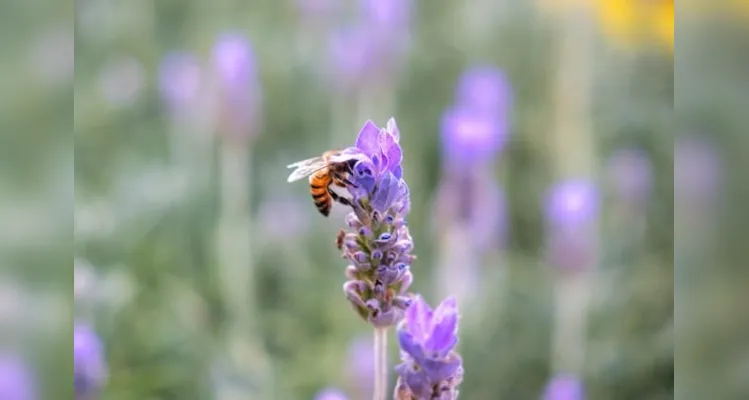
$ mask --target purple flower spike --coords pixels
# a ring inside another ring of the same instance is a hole
[[[456,103],[461,106],[470,108],[478,112],[496,116],[502,119],[508,118],[507,117],[513,102],[512,93],[512,89],[509,81],[502,71],[493,66],[485,65],[471,67],[460,77],[456,93]]]
[[[362,9],[365,15],[365,19],[376,27],[384,29],[401,29],[409,25],[411,16],[412,2],[409,0],[362,0]]]
[[[104,357],[102,344],[99,338],[91,328],[81,323],[77,323],[74,328],[74,383],[76,400],[93,399],[97,397],[107,378],[107,369]]]
[[[378,52],[378,46],[371,30],[358,25],[345,27],[332,32],[329,41],[330,60],[334,71],[335,83],[347,90],[357,86],[364,79],[382,66],[381,58]]]
[[[543,400],[585,400],[585,393],[583,385],[577,378],[572,375],[566,374],[559,374],[550,381],[546,387],[543,396]]]
[[[408,305],[407,292],[413,278],[410,272],[410,265],[415,257],[412,253],[414,246],[405,219],[410,209],[410,191],[402,176],[402,150],[399,144],[400,132],[396,122],[392,117],[382,129],[369,120],[365,123],[356,139],[354,146],[345,149],[329,160],[348,164],[350,171],[350,183],[346,188],[350,194],[353,212],[346,217],[346,224],[351,230],[342,234],[342,256],[352,264],[346,270],[347,281],[344,285],[344,292],[357,313],[375,327],[387,327],[395,325],[401,320]]]
[[[250,43],[241,33],[231,32],[220,36],[213,46],[212,59],[212,65],[219,87],[219,109],[220,129],[222,133],[242,139],[250,138],[257,130],[260,100],[260,87],[257,76],[257,70],[254,52]]]
[[[229,87],[235,87],[240,90],[250,85],[254,84],[256,73],[255,58],[252,47],[245,37],[238,33],[224,33],[216,42],[213,48],[212,56],[213,64],[219,78],[223,84]]]
[[[443,149],[448,165],[470,166],[478,163],[490,161],[502,148],[507,138],[507,125],[502,121],[492,114],[478,112],[468,107],[461,106],[449,109],[443,116],[441,127]]]
[[[456,399],[458,394],[457,387],[462,380],[463,371],[461,358],[453,350],[457,344],[458,316],[457,302],[454,297],[447,297],[434,311],[420,296],[416,296],[406,312],[405,319],[398,328],[398,338],[401,349],[402,363],[396,367],[399,377],[395,393],[395,399],[434,399]]]
[[[348,398],[344,392],[339,389],[335,388],[327,388],[317,393],[313,400],[348,400]]]
[[[23,361],[20,357],[13,355],[5,355],[0,357],[0,399],[27,400],[35,400],[39,398],[36,388],[36,380],[30,366]]]
[[[648,200],[652,186],[652,166],[648,155],[640,149],[634,148],[624,148],[616,151],[611,157],[609,161],[609,173],[618,198],[628,203],[637,204],[641,204]]]
[[[375,373],[374,364],[373,340],[369,337],[362,337],[354,340],[350,345],[347,358],[346,369],[353,384],[360,393],[368,395],[372,392],[374,383],[373,378]]]
[[[595,246],[594,227],[598,212],[599,199],[597,189],[592,182],[584,180],[568,180],[557,184],[550,191],[546,200],[546,216],[549,230],[548,249],[550,261],[556,266],[569,270],[576,270],[588,266],[594,259]]]
[[[557,184],[550,191],[547,196],[546,203],[546,215],[547,219],[551,225],[562,229],[569,228],[573,229],[583,224],[589,223],[596,218],[598,210],[598,191],[593,183],[585,180],[568,180]]]
[[[165,57],[160,67],[159,76],[159,87],[164,103],[174,112],[190,112],[196,105],[197,101],[200,97],[204,78],[203,74],[203,70],[197,59],[192,54],[186,53],[172,53]]]

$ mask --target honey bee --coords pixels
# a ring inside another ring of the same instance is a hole
[[[319,212],[324,216],[328,217],[334,201],[347,206],[352,206],[351,200],[340,195],[333,190],[332,185],[343,187],[349,186],[356,187],[356,185],[348,179],[352,172],[354,164],[357,160],[355,155],[338,150],[331,150],[325,152],[320,156],[304,160],[288,165],[287,168],[295,168],[288,178],[287,182],[293,182],[309,176],[310,193]]]

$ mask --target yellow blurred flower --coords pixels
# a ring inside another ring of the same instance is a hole
[[[619,44],[627,47],[636,45],[653,40],[672,49],[674,41],[674,5],[673,0],[539,0],[541,8],[554,11],[561,11],[582,6],[589,8],[597,18],[605,35]]]

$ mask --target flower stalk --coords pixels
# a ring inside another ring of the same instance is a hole
[[[375,378],[375,382],[373,400],[386,400],[388,384],[387,379],[388,370],[387,361],[387,328],[376,327],[374,330],[374,346]]]

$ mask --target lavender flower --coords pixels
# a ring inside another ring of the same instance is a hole
[[[335,83],[341,86],[343,90],[350,90],[360,84],[362,80],[374,74],[382,67],[384,58],[380,56],[379,49],[372,31],[361,26],[356,25],[339,28],[331,32],[329,40],[329,55],[335,79]]]
[[[398,337],[403,362],[395,367],[399,377],[396,387],[394,398],[398,400],[457,399],[458,395],[457,386],[461,383],[463,375],[462,358],[453,350],[457,344],[458,314],[457,303],[454,297],[448,297],[434,311],[420,296],[416,296],[413,303],[406,311],[405,320],[399,326]]]
[[[361,5],[365,22],[372,25],[374,28],[379,29],[385,34],[403,29],[409,25],[411,17],[412,3],[410,0],[362,0]]]
[[[649,158],[645,152],[637,148],[623,148],[616,151],[611,157],[609,161],[609,172],[616,191],[617,197],[628,204],[641,205],[646,202],[649,197],[652,186],[652,166]]]
[[[721,189],[722,172],[723,167],[720,155],[712,142],[705,137],[695,136],[688,136],[677,139],[675,143],[674,158],[674,192],[677,206],[687,206],[692,210],[696,210],[713,206]]]
[[[543,394],[543,400],[585,400],[585,393],[583,385],[577,378],[572,375],[566,374],[559,374],[548,383]]]
[[[78,322],[74,327],[74,384],[76,400],[96,399],[107,378],[107,370],[103,352],[103,347],[99,338],[93,330],[88,326]]]
[[[409,267],[415,257],[411,254],[413,247],[413,241],[409,233],[405,218],[410,208],[410,197],[408,187],[402,177],[402,153],[399,143],[399,131],[392,117],[385,128],[378,128],[372,121],[367,121],[357,137],[356,146],[345,151],[347,159],[353,154],[357,157],[352,169],[353,185],[347,187],[352,196],[353,211],[345,218],[350,231],[345,233],[343,244],[343,257],[352,262],[345,272],[349,280],[344,285],[344,291],[359,315],[376,327],[387,327],[397,324],[410,301],[405,292],[413,280]]]
[[[242,34],[235,32],[228,32],[220,36],[214,44],[212,58],[213,69],[219,85],[221,123],[224,131],[229,134],[241,137],[247,137],[255,133],[258,111],[260,86],[258,82],[256,64],[253,48],[249,42]]]
[[[362,393],[362,398],[367,396],[373,391],[374,362],[373,340],[369,337],[363,337],[353,340],[349,347],[346,365],[346,372],[356,391]]]
[[[159,88],[164,102],[171,111],[175,113],[182,113],[192,111],[199,97],[203,82],[203,71],[197,59],[192,54],[186,53],[178,52],[167,55],[164,59],[160,67],[159,76]]]
[[[348,400],[348,398],[344,392],[336,388],[326,388],[316,394],[313,400]]]
[[[592,261],[593,253],[593,235],[592,228],[598,214],[598,192],[594,184],[586,180],[567,180],[559,183],[552,188],[547,196],[545,207],[549,238],[549,249],[551,261],[559,267],[574,269],[584,267]]]
[[[460,77],[456,91],[456,104],[469,108],[477,112],[495,116],[501,119],[506,119],[513,102],[511,85],[503,72],[494,66],[486,65],[478,65],[470,68]]]
[[[508,127],[506,123],[492,114],[477,111],[466,106],[457,106],[447,110],[442,119],[441,126],[443,153],[446,160],[445,165],[449,166],[448,170],[463,170],[471,166],[490,162],[503,147],[507,137]]]
[[[5,355],[0,358],[0,399],[25,400],[35,400],[39,398],[36,388],[36,380],[30,367],[19,357],[15,355]]]

